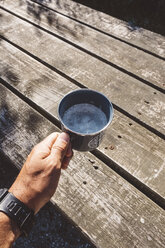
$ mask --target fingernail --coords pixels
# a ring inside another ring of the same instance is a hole
[[[70,140],[70,138],[68,134],[63,132],[64,133],[62,133],[57,137],[67,142],[71,141]]]

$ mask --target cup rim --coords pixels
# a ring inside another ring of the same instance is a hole
[[[71,91],[64,96],[61,100],[58,107],[58,116],[61,123],[67,131],[68,131],[76,135],[83,136],[81,137],[90,136],[94,136],[100,134],[102,132],[109,126],[113,119],[114,113],[114,111],[112,103],[104,94],[95,90],[90,89],[86,88],[82,88],[84,89],[79,89]],[[88,133],[84,134],[77,132],[73,130],[68,127],[67,126],[63,121],[60,115],[60,107],[65,98],[70,95],[77,92],[81,92],[79,91],[90,91],[101,95],[105,98],[106,98],[109,103],[111,111],[111,114],[109,120],[105,126],[103,128],[96,132],[92,133]]]

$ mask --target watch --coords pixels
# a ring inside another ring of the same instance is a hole
[[[8,189],[0,189],[0,212],[2,212],[9,216],[9,217],[15,221],[19,228],[21,232],[27,236],[29,233],[34,223],[34,211],[30,209],[22,202],[15,197],[12,193],[8,192]]]

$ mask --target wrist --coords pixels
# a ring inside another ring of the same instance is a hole
[[[12,245],[15,240],[20,236],[20,231],[16,223],[5,214],[6,213],[0,212],[0,225],[2,228],[0,232],[0,247],[6,248],[4,247],[11,247],[8,245]]]
[[[32,194],[29,190],[28,187],[24,188],[21,184],[20,186],[15,183],[14,183],[9,190],[10,194],[11,193],[19,200],[23,203],[31,210],[35,213],[36,213],[37,209],[36,210],[35,202],[33,198]]]
[[[10,192],[6,189],[0,189],[0,212],[2,212],[8,216],[10,220],[11,217],[11,224],[14,222],[20,230],[21,233],[27,236],[29,233],[33,225],[34,221],[34,214],[33,210],[30,209],[21,201]]]

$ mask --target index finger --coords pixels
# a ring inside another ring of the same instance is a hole
[[[51,154],[55,157],[55,156],[61,160],[62,161],[64,157],[67,152],[68,147],[70,142],[70,138],[68,134],[63,132],[59,135],[58,136],[58,137],[54,143],[51,150]]]
[[[40,144],[45,146],[49,148],[51,150],[52,147],[60,133],[56,132],[51,133],[49,136],[48,136],[42,141],[38,144],[40,145]]]

